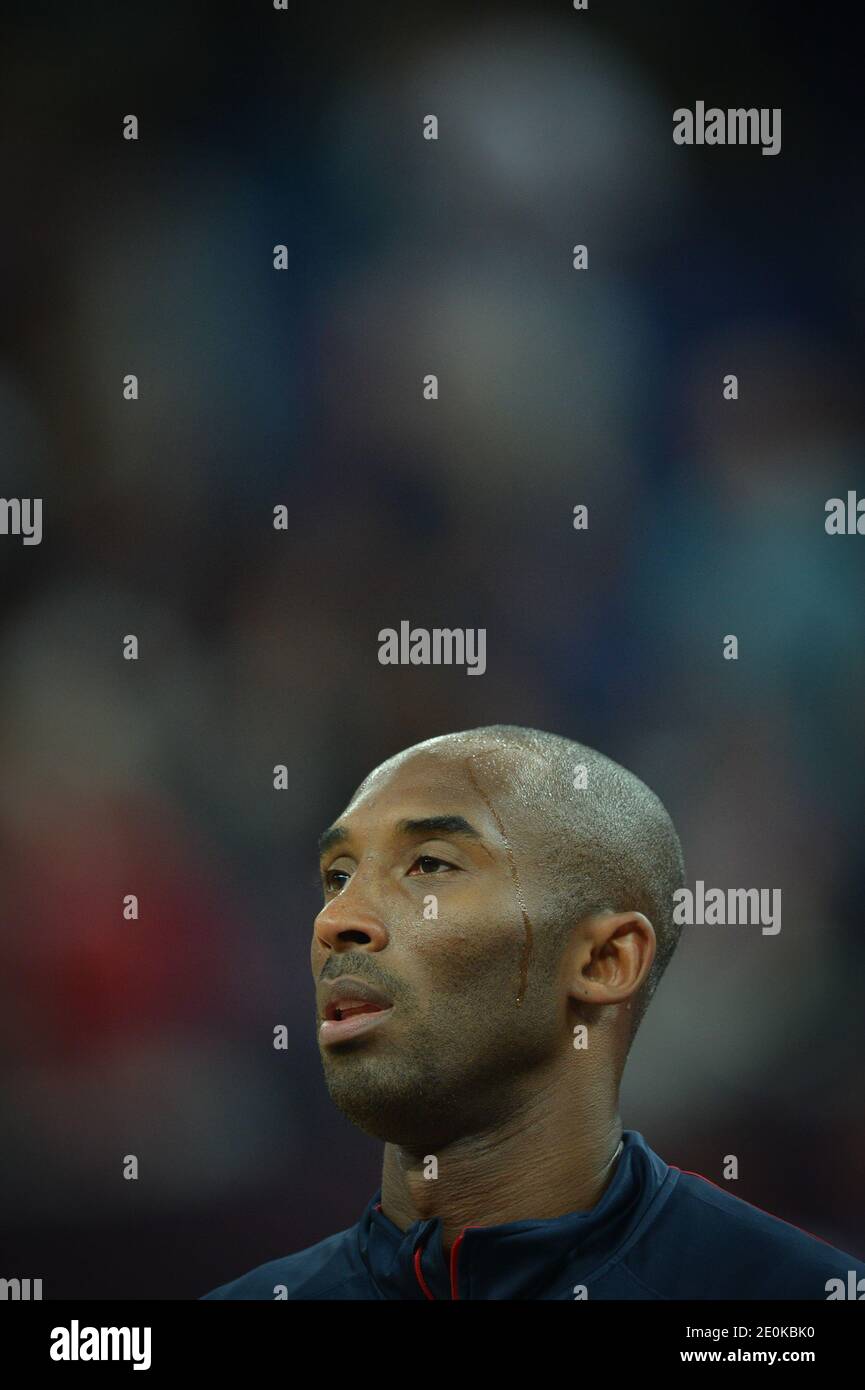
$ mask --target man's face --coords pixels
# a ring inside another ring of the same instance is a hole
[[[449,1140],[505,1118],[534,1069],[552,1056],[566,1029],[564,993],[555,989],[544,919],[546,892],[530,873],[532,835],[538,833],[512,793],[501,758],[447,745],[444,749],[411,753],[374,774],[360,789],[325,840],[321,864],[325,904],[315,923],[310,957],[318,998],[319,1046],[330,1096],[356,1125],[382,1139],[411,1146]],[[344,984],[330,986],[341,977],[351,977],[382,991],[393,1007],[361,1024],[320,1027],[329,1003],[332,1014]],[[535,931],[523,1000],[518,1006],[526,937],[521,898]]]

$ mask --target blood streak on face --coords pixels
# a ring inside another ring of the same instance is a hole
[[[503,824],[493,805],[479,784],[471,764],[473,755],[466,760],[466,768],[469,779],[491,815],[504,843],[509,867],[522,917],[525,935],[520,968],[520,977],[516,1001],[517,1006],[521,1006],[526,992],[529,965],[533,950],[533,929],[528,914],[511,844]]]

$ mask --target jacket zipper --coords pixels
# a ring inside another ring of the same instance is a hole
[[[450,1273],[451,1297],[454,1301],[459,1299],[458,1286],[458,1257],[459,1247],[464,1237],[465,1231],[469,1227],[465,1227],[457,1237],[451,1250],[450,1261]],[[418,1246],[414,1255],[414,1268],[419,1284],[427,1299],[436,1301],[423,1276],[421,1264],[422,1254],[422,1247]]]

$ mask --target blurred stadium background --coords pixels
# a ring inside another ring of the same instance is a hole
[[[4,211],[0,226],[2,495],[44,498],[43,544],[3,538],[0,725],[0,1249],[4,1276],[41,1277],[48,1297],[187,1298],[353,1223],[379,1182],[380,1145],[355,1131],[329,1103],[318,1060],[308,948],[319,900],[314,841],[376,761],[429,735],[490,722],[527,723],[581,738],[630,766],[659,792],[679,825],[692,881],[783,888],[783,930],[688,928],[633,1050],[622,1115],[669,1161],[720,1181],[723,1154],[739,1155],[738,1194],[861,1256],[865,1254],[862,778],[865,680],[863,540],[825,536],[824,503],[863,479],[861,63],[843,23],[808,4],[593,4],[585,14],[560,5],[251,6],[8,5],[0,57]],[[486,626],[488,673],[379,667],[376,633],[406,617],[419,626]],[[782,107],[783,150],[674,148],[671,111],[695,103]],[[142,660],[121,662],[120,638],[138,633]],[[125,893],[140,894],[141,921],[121,920]],[[739,663],[720,660],[726,632],[739,634]],[[740,401],[721,400],[724,373],[739,374]],[[421,377],[439,374],[440,402],[422,400]],[[589,273],[570,268],[574,243],[589,245]],[[289,765],[291,791],[272,790],[273,764]],[[419,138],[426,113],[439,114],[438,144]],[[121,1180],[125,1153],[140,1156],[140,1181]],[[139,374],[141,400],[121,399],[125,373]],[[288,245],[292,270],[273,271],[272,246]],[[142,122],[137,144],[120,139],[127,112]],[[271,529],[273,505],[289,505],[289,531]],[[590,507],[589,532],[571,529],[577,502]],[[288,1025],[291,1050],[273,1051],[274,1024]]]

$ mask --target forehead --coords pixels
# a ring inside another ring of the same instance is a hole
[[[512,750],[444,744],[430,749],[409,750],[377,768],[360,786],[339,820],[341,824],[377,824],[397,819],[404,815],[419,816],[471,811],[476,821],[489,819],[493,826],[498,816],[506,827],[516,821],[519,809],[516,767]]]

